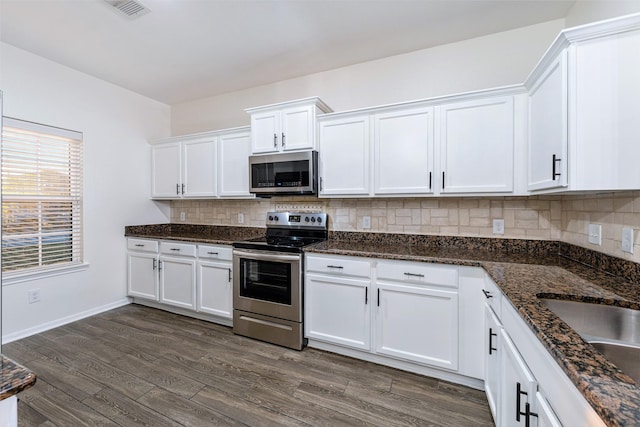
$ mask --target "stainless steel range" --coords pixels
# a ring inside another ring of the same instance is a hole
[[[326,240],[328,232],[326,213],[268,212],[266,221],[267,227],[266,236],[246,241],[238,241],[233,244],[234,293],[233,298],[233,330],[236,334],[250,337],[299,350],[304,346],[303,331],[303,297],[304,287],[303,248],[308,245]]]

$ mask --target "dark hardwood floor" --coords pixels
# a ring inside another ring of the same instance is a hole
[[[269,426],[307,425],[338,426],[364,425],[387,426],[470,426],[493,425],[484,393],[461,386],[309,348],[300,352],[233,335],[229,328],[137,305],[130,305],[4,345],[2,353],[35,371],[38,378],[35,386],[19,395],[19,426],[94,426],[111,425],[134,426],[206,426],[229,425]]]

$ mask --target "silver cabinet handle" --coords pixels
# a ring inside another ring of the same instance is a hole
[[[216,252],[207,252],[207,254],[212,255],[217,255],[220,253]]]
[[[153,262],[153,270],[156,270],[157,268],[157,261],[154,257]]]
[[[158,260],[158,270],[162,270],[162,261],[160,260]]]
[[[180,249],[181,248],[170,248],[171,251],[178,251],[179,253]]]
[[[230,267],[228,270],[228,280],[230,284],[232,280],[232,271]]]
[[[135,244],[135,247],[143,247],[146,245],[142,244]]]
[[[182,189],[182,193],[184,196],[185,192],[185,185],[184,183],[181,185]]]
[[[404,274],[405,276],[418,277],[424,277],[424,275],[422,274],[418,274],[406,272]]]
[[[282,140],[281,144],[284,149],[285,146],[285,135],[286,134],[282,133]]]
[[[180,193],[180,187],[178,183],[176,185],[176,194],[179,195]]]
[[[277,147],[277,135],[278,134],[274,133],[274,147]]]
[[[327,268],[341,269],[345,268],[343,266],[329,265],[327,265]]]

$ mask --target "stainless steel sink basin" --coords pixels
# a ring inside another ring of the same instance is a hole
[[[540,299],[544,304],[561,319],[582,336],[589,338],[596,337],[619,341],[628,344],[640,346],[640,310],[636,310],[608,305],[549,299]]]
[[[597,341],[589,341],[591,345],[592,345],[602,353],[606,358],[612,362],[621,370],[640,384],[640,347],[628,346],[616,343]]]
[[[621,370],[640,384],[640,310],[636,310],[608,305],[549,299],[541,299],[544,305],[548,308],[592,345]]]

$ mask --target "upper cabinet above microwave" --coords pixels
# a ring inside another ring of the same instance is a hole
[[[316,149],[316,118],[318,114],[331,112],[330,108],[317,97],[313,97],[293,101],[246,109],[245,111],[251,115],[252,149],[252,154],[270,153]]]

